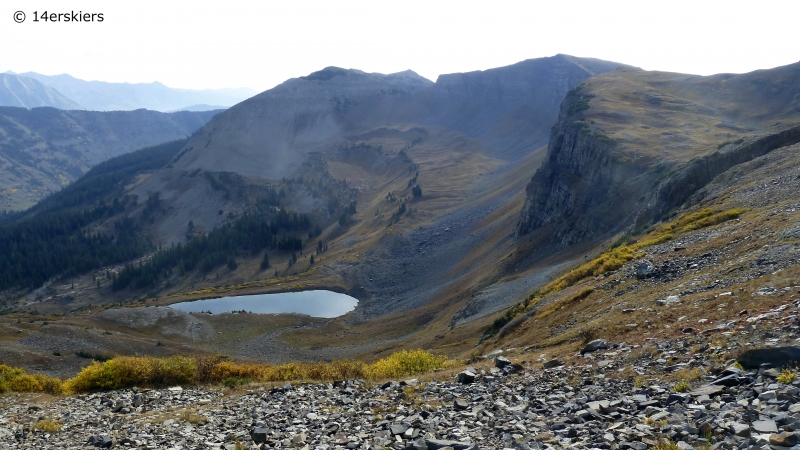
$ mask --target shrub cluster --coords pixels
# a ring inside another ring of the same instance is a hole
[[[0,393],[11,392],[44,392],[56,395],[64,393],[62,380],[39,374],[27,374],[21,369],[8,366],[4,364],[0,366]]]
[[[0,365],[0,391],[33,392],[46,392],[57,395],[71,393],[117,389],[135,386],[164,387],[162,386],[220,383],[230,387],[253,381],[259,382],[312,381],[329,381],[343,379],[384,379],[425,373],[453,364],[444,356],[438,356],[422,350],[409,351],[403,350],[373,363],[353,361],[335,361],[328,363],[305,363],[295,362],[277,365],[233,362],[222,356],[198,357],[174,356],[164,358],[119,356],[103,362],[96,361],[83,369],[73,378],[64,381],[37,374],[27,374],[21,369]]]

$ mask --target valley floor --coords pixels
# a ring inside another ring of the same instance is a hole
[[[60,398],[14,394],[0,397],[0,444],[5,448],[56,449],[103,448],[194,449],[338,448],[361,449],[595,448],[668,449],[710,448],[775,449],[791,447],[800,442],[800,380],[794,370],[760,369],[745,370],[735,367],[733,357],[759,341],[781,346],[798,342],[797,318],[799,299],[762,312],[749,313],[734,331],[723,328],[710,333],[689,333],[675,340],[647,339],[638,344],[619,342],[593,343],[606,349],[544,361],[535,350],[509,349],[474,358],[475,366],[457,374],[447,371],[425,375],[417,379],[379,383],[351,380],[322,384],[250,385],[243,388],[193,387],[158,389],[132,389]]]

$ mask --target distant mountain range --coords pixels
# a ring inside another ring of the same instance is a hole
[[[21,210],[29,207],[44,197],[59,190],[81,176],[94,165],[106,160],[140,148],[186,137],[205,124],[217,111],[163,113],[145,110],[104,112],[75,110],[67,111],[50,108],[27,109],[18,107],[0,107],[0,210]]]
[[[5,74],[0,74],[0,106],[12,106],[30,108],[48,106],[66,110],[84,109],[78,104],[66,97],[56,90],[32,78],[19,76],[14,74],[7,73]]]
[[[30,107],[50,106],[61,109],[82,109],[102,111],[146,109],[165,112],[184,110],[194,111],[224,109],[255,95],[256,91],[247,88],[194,90],[170,88],[158,82],[148,83],[113,83],[98,81],[86,81],[64,74],[48,76],[32,72],[17,74],[8,72],[3,75],[3,85],[0,91],[0,106],[13,106]]]

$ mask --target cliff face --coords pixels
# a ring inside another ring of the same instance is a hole
[[[642,169],[618,160],[613,151],[618,146],[617,142],[597,132],[575,112],[576,106],[588,100],[580,96],[580,89],[570,92],[562,104],[559,120],[552,130],[546,160],[526,188],[526,198],[516,230],[517,237],[545,227],[552,232],[551,241],[563,247],[585,239],[599,236],[609,231],[625,214],[623,206],[631,203],[629,198],[620,198],[621,194],[629,189],[628,180],[637,179],[639,183],[644,182]]]
[[[686,203],[692,195],[728,169],[800,140],[800,113],[791,100],[800,87],[800,63],[788,66],[739,75],[718,75],[707,77],[669,73],[622,70],[599,75],[586,81],[568,93],[561,105],[559,117],[551,132],[547,158],[526,188],[526,198],[516,230],[517,237],[533,234],[559,247],[606,236],[632,225],[645,226],[655,222]]]

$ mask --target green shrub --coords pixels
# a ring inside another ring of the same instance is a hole
[[[227,387],[232,388],[253,383],[253,380],[250,378],[240,378],[233,377],[229,378],[223,379],[221,384]]]

